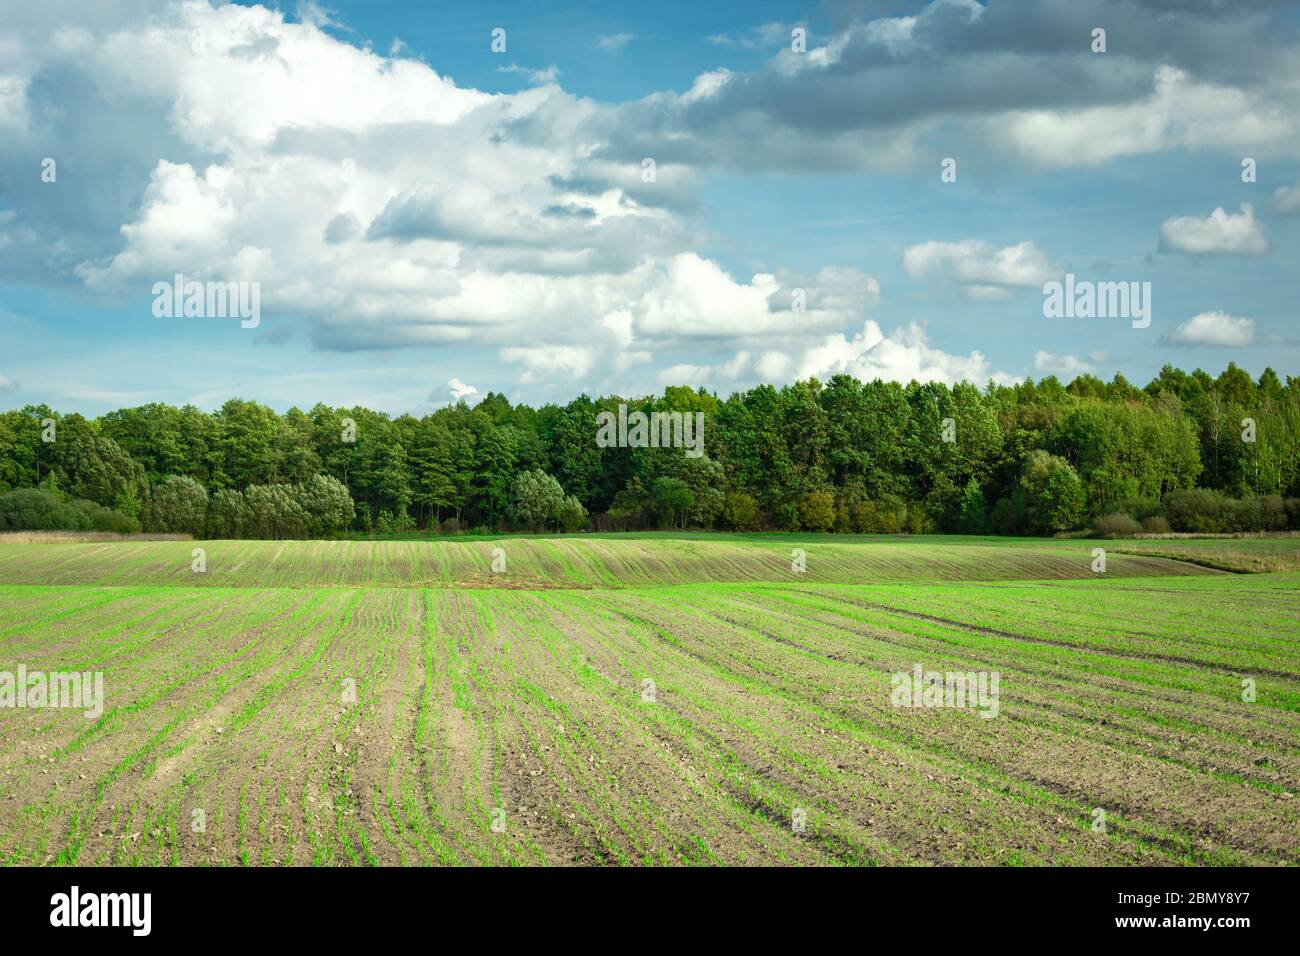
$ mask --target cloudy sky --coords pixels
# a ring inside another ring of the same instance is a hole
[[[0,408],[38,402],[89,413],[156,400],[212,408],[235,394],[277,406],[358,403],[400,414],[495,390],[532,403],[689,383],[721,391],[846,371],[864,378],[1001,381],[1090,371],[1144,382],[1164,364],[1300,373],[1300,15],[1292,5],[1221,0],[998,0],[618,3],[361,0],[261,5],[198,0],[0,0]],[[1069,273],[1078,281],[1151,282],[1151,322],[1043,317],[1044,285]],[[179,273],[193,280],[258,282],[262,321],[155,315],[153,287]]]

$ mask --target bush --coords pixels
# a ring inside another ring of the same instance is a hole
[[[133,517],[91,501],[82,499],[72,502],[72,506],[83,513],[90,522],[91,530],[121,534],[135,534],[141,531],[140,522]]]
[[[0,530],[13,531],[39,530],[80,531],[92,530],[92,520],[83,512],[50,492],[31,488],[24,488],[12,491],[0,497]]]
[[[204,534],[208,539],[234,539],[242,536],[247,519],[247,508],[244,496],[239,490],[223,489],[210,496]]]
[[[1141,524],[1144,533],[1153,534],[1168,534],[1172,531],[1169,523],[1166,519],[1158,515],[1153,515],[1143,520]]]
[[[814,491],[807,495],[800,504],[800,519],[802,528],[812,531],[828,531],[833,527],[835,519],[834,497],[829,491]]]
[[[1033,450],[1026,458],[1020,475],[1018,489],[1023,496],[1026,517],[1029,527],[1037,533],[1049,534],[1070,530],[1079,526],[1084,517],[1085,495],[1083,485],[1076,471],[1065,459],[1040,450]]]
[[[1278,494],[1258,497],[1261,531],[1282,531],[1287,529],[1288,525],[1287,509],[1284,501]]]
[[[725,498],[722,515],[724,521],[729,528],[736,530],[748,530],[752,529],[757,512],[757,502],[752,496],[744,492],[729,492]]]
[[[695,496],[689,485],[685,481],[673,477],[666,476],[656,479],[651,487],[651,493],[654,509],[659,516],[661,523],[669,527],[685,527],[688,513],[695,502]]]
[[[921,502],[913,502],[907,510],[904,526],[905,533],[916,534],[925,534],[934,530],[934,520]]]
[[[1108,505],[1108,514],[1126,514],[1140,523],[1153,516],[1161,515],[1161,507],[1159,502],[1148,499],[1137,498]]]
[[[266,539],[302,538],[306,536],[309,523],[309,515],[300,502],[294,486],[287,484],[251,485],[244,494],[247,518],[244,530],[245,535]]]
[[[517,525],[530,531],[537,532],[556,525],[560,511],[566,502],[562,487],[554,477],[539,469],[521,472],[514,480],[511,496],[511,515]]]
[[[377,533],[386,535],[410,533],[416,529],[416,524],[414,520],[405,509],[395,513],[385,510],[381,511],[378,519],[376,529]]]
[[[586,509],[575,496],[567,496],[561,503],[556,512],[556,520],[559,530],[572,533],[581,530],[587,523],[588,513]]]
[[[985,534],[989,531],[989,517],[986,499],[976,479],[972,477],[963,490],[957,525],[961,533],[974,535]]]
[[[205,526],[209,495],[201,484],[189,476],[171,476],[152,489],[146,512],[145,527],[151,532],[174,533],[186,533],[196,536],[202,535]]]
[[[1294,526],[1297,515],[1295,499],[1284,500],[1278,495],[1254,496],[1235,500],[1214,489],[1183,489],[1169,494],[1162,505],[1169,524],[1175,531],[1195,533],[1280,532]]]
[[[1178,490],[1170,493],[1163,502],[1164,515],[1173,530],[1180,532],[1217,533],[1229,531],[1233,520],[1231,500],[1217,490],[1192,488]]]
[[[297,486],[298,500],[308,516],[308,533],[314,537],[330,537],[348,528],[355,518],[355,509],[353,501],[345,485],[333,477],[325,475],[316,475]]]
[[[1142,530],[1142,526],[1133,518],[1129,515],[1120,513],[1113,513],[1096,518],[1093,524],[1093,531],[1096,536],[1104,538],[1123,538],[1132,537]]]

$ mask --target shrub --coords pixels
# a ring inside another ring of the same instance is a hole
[[[1040,450],[1034,450],[1026,457],[1019,480],[1019,491],[1023,495],[1026,516],[1031,529],[1038,533],[1055,533],[1078,527],[1083,519],[1085,499],[1083,484],[1075,470],[1065,459]]]
[[[1129,515],[1120,513],[1113,513],[1096,518],[1093,524],[1093,531],[1096,536],[1106,538],[1132,537],[1142,530],[1142,526],[1133,518]]]
[[[1170,524],[1165,518],[1158,515],[1153,515],[1143,520],[1141,525],[1143,532],[1150,534],[1167,534],[1171,532]]]
[[[923,534],[931,532],[934,528],[934,520],[921,502],[913,502],[907,509],[904,525],[904,530],[911,534]]]
[[[877,529],[879,533],[896,534],[903,530],[907,517],[907,505],[899,498],[887,495],[882,497],[877,504]]]
[[[72,506],[83,513],[90,522],[91,530],[101,532],[110,532],[120,534],[135,534],[141,531],[140,521],[130,516],[88,500],[82,499],[72,502]]]
[[[961,504],[958,519],[958,530],[966,534],[986,534],[989,529],[989,517],[986,499],[976,479],[971,477],[962,492]]]
[[[664,476],[655,480],[651,487],[651,494],[655,511],[660,515],[661,522],[670,527],[685,527],[687,515],[695,501],[695,496],[690,487],[685,481],[674,477]]]
[[[209,496],[201,484],[189,476],[171,476],[152,489],[146,512],[145,525],[149,532],[186,533],[197,536],[204,532]]]
[[[581,530],[587,523],[588,513],[586,509],[575,496],[566,496],[558,507],[555,518],[559,529],[566,532],[575,532]]]
[[[814,491],[807,495],[800,504],[800,519],[802,528],[813,531],[829,531],[834,524],[835,518],[834,497],[829,491]]]
[[[24,487],[0,496],[0,530],[17,531],[36,530],[81,531],[91,530],[91,520],[86,514],[48,491]]]
[[[404,508],[396,513],[385,510],[381,511],[377,521],[376,529],[377,533],[386,535],[410,533],[417,528],[414,520]]]
[[[511,514],[517,525],[534,532],[541,531],[556,524],[560,510],[564,504],[565,498],[562,487],[554,477],[539,469],[521,472],[514,480],[511,497]]]
[[[1287,529],[1288,525],[1287,509],[1284,500],[1278,495],[1269,495],[1258,498],[1262,531],[1282,531]]]
[[[355,518],[355,509],[353,501],[345,485],[333,477],[319,474],[296,486],[298,501],[308,516],[308,533],[315,537],[327,537],[335,535],[349,527]]]
[[[749,530],[753,527],[755,518],[757,514],[757,502],[752,496],[744,492],[729,492],[726,496],[722,513],[723,519],[727,526],[735,530]]]
[[[1231,500],[1220,492],[1212,489],[1191,488],[1172,491],[1165,499],[1163,505],[1164,514],[1173,530],[1181,532],[1218,533],[1228,531],[1232,522]]]
[[[853,502],[849,505],[850,526],[856,533],[879,533],[880,527],[880,519],[877,507],[874,502],[868,500]]]
[[[301,538],[306,536],[310,517],[300,503],[294,486],[287,484],[251,485],[244,494],[248,519],[243,533],[259,538],[270,539]]]
[[[233,489],[222,489],[213,494],[209,500],[204,536],[210,539],[232,539],[242,537],[247,520],[247,508],[243,493]]]

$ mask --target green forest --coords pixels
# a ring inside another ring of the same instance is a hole
[[[777,387],[763,385],[722,398],[702,389],[670,387],[657,396],[589,398],[534,408],[491,392],[478,405],[455,404],[421,417],[388,415],[360,407],[274,410],[253,400],[231,399],[214,412],[157,403],[117,410],[92,419],[35,405],[0,413],[0,529],[143,531],[213,537],[281,538],[372,534],[665,529],[676,528],[902,533],[947,532],[1045,535],[1093,529],[1096,533],[1266,531],[1300,527],[1300,379],[1265,370],[1256,380],[1232,363],[1219,376],[1167,367],[1145,387],[1083,375],[1066,385],[1051,377],[1010,386],[863,382],[846,375]],[[704,455],[692,458],[678,448],[600,448],[595,416],[622,403],[638,411],[704,412]]]

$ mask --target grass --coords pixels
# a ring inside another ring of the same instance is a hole
[[[732,581],[859,583],[907,581],[1060,579],[1092,577],[1092,549],[1103,546],[1108,553],[1107,573],[1115,577],[1204,574],[1210,570],[1170,556],[1126,553],[1140,543],[1053,539],[1012,539],[927,536],[731,535],[699,533],[674,537],[661,534],[623,536],[514,536],[484,540],[386,541],[165,541],[22,544],[0,543],[0,583],[42,583],[62,585],[288,587],[359,586],[467,588],[610,588]],[[807,573],[792,572],[792,553],[797,547],[807,552]],[[207,573],[192,572],[193,549],[204,549]],[[505,552],[506,570],[498,574],[491,569],[495,547]]]
[[[514,537],[495,542],[149,542],[0,544],[0,670],[103,670],[108,702],[98,721],[63,709],[0,709],[0,862],[149,865],[646,864],[1161,864],[1300,864],[1300,652],[1300,573],[1227,574],[1167,556],[1125,555],[1126,542],[754,535]],[[891,706],[891,675],[919,664],[938,671],[998,671],[1000,714]],[[1243,555],[1294,557],[1256,539],[1157,542],[1196,548],[1226,567]],[[189,572],[191,546],[208,549],[208,575]],[[505,576],[487,570],[493,543],[508,550]],[[790,572],[789,548],[807,549],[808,572]],[[1107,574],[1091,572],[1091,549],[1108,548]],[[1093,809],[1106,809],[1107,832],[1092,832]],[[206,829],[191,829],[193,810],[204,809]],[[496,809],[505,810],[505,833],[490,826]]]

